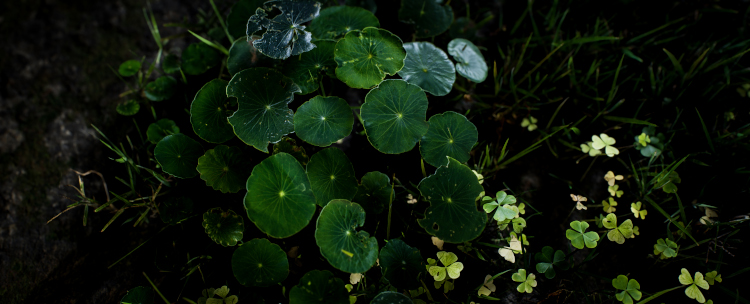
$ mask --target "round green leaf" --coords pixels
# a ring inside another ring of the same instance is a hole
[[[317,221],[315,235],[316,243],[320,248],[321,253],[329,262],[332,266],[342,271],[352,273],[363,273],[374,265],[378,257],[378,247],[377,240],[364,231],[357,231],[356,228],[364,225],[365,217],[365,212],[359,204],[344,200],[332,200],[322,209]]]
[[[151,142],[155,144],[162,140],[166,136],[180,133],[180,129],[177,126],[175,122],[169,119],[161,119],[156,122],[151,124],[150,124],[147,130],[147,139]]]
[[[403,68],[406,52],[399,37],[386,30],[371,27],[367,27],[360,31],[352,31],[346,34],[344,38],[338,41],[335,48],[334,54],[337,65],[336,76],[352,88],[371,88],[377,85],[388,75],[394,75]]]
[[[208,236],[215,242],[225,247],[230,246],[235,246],[238,241],[242,240],[244,229],[244,221],[241,216],[237,215],[234,211],[230,209],[225,212],[220,207],[210,209],[205,213],[203,215],[203,222],[202,224]]]
[[[478,132],[476,126],[472,123],[464,116],[455,112],[448,111],[446,112],[432,116],[429,120],[429,128],[427,133],[422,138],[420,142],[420,153],[426,162],[436,167],[442,166],[447,164],[446,156],[452,157],[462,163],[467,162],[470,157],[469,153],[476,142],[478,138]]]
[[[239,72],[231,79],[227,88],[227,95],[238,99],[238,110],[228,118],[229,122],[233,127],[235,134],[244,142],[263,152],[268,153],[268,144],[277,142],[285,135],[294,131],[293,118],[293,111],[287,107],[293,99],[293,94],[300,91],[298,86],[294,84],[292,80],[284,76],[276,70],[268,68],[251,68]]]
[[[418,219],[418,223],[429,233],[448,243],[459,243],[472,240],[480,235],[484,228],[487,217],[483,211],[477,210],[475,201],[483,190],[474,173],[468,166],[462,164],[457,160],[449,157],[448,165],[439,167],[434,174],[423,179],[418,187],[422,196],[430,202],[430,206],[424,211],[425,219]]]
[[[429,124],[425,121],[428,104],[426,94],[418,87],[401,80],[385,80],[378,87],[371,90],[365,97],[365,103],[361,108],[361,113],[368,140],[378,151],[388,154],[397,154],[406,152],[412,149],[416,144],[428,131]]]
[[[190,178],[195,176],[199,173],[196,169],[198,162],[198,158],[203,155],[204,151],[200,144],[196,141],[183,134],[178,133],[164,137],[156,146],[154,151],[154,155],[156,159],[161,166],[164,172],[175,176],[179,178]]]
[[[135,100],[131,99],[124,103],[120,104],[116,107],[116,111],[120,114],[126,116],[131,116],[137,114],[140,108],[140,106],[137,100]]]
[[[315,45],[311,43],[312,36],[310,32],[305,31],[305,26],[302,25],[318,16],[320,11],[321,3],[313,1],[273,0],[264,3],[264,9],[257,9],[254,15],[249,18],[247,23],[246,34],[249,36],[265,27],[267,29],[260,39],[253,41],[254,46],[262,53],[272,58],[279,59],[285,59],[291,56],[295,56],[313,49]],[[277,9],[281,12],[272,19],[268,19],[268,13]]]
[[[304,275],[300,280],[298,285],[294,286],[291,290],[289,296],[289,304],[350,304],[347,290],[344,286],[344,282],[340,279],[335,277],[330,271],[324,270],[312,270]]]
[[[204,43],[193,43],[186,48],[182,53],[182,70],[189,75],[198,75],[207,71],[218,64],[221,59],[219,52]]]
[[[337,39],[342,37],[347,33],[354,30],[361,30],[367,27],[380,27],[379,21],[372,12],[360,7],[348,6],[333,6],[320,11],[320,15],[311,22],[309,29],[312,33],[314,38],[319,39]]]
[[[354,119],[351,108],[344,99],[333,96],[328,97],[316,96],[311,99],[300,106],[294,116],[294,124],[295,132],[299,138],[310,144],[317,146],[326,147],[347,136],[351,133],[353,127]]]
[[[193,214],[194,206],[192,200],[188,197],[183,196],[181,197],[172,197],[163,202],[159,206],[159,211],[160,217],[165,224],[172,225],[177,224],[189,218]]]
[[[216,190],[226,193],[236,193],[242,189],[246,181],[252,166],[248,158],[244,157],[242,151],[236,147],[230,147],[223,145],[219,145],[214,148],[209,150],[202,156],[198,160],[198,164],[196,169],[200,172],[200,178],[206,181],[207,186],[211,186]]]
[[[403,69],[397,73],[407,82],[418,86],[428,93],[437,96],[444,96],[450,92],[455,81],[455,68],[445,52],[428,42],[412,42],[403,44],[407,54]]]
[[[252,15],[254,15],[257,8],[261,7],[266,0],[240,0],[233,6],[227,18],[226,26],[231,36],[236,39],[246,36],[246,28],[248,20]]]
[[[169,74],[175,73],[181,70],[181,65],[180,58],[173,54],[170,54],[166,56],[162,62],[162,69],[164,73]]]
[[[127,77],[135,75],[140,69],[141,67],[141,62],[137,60],[129,60],[124,62],[119,66],[118,71],[121,76]]]
[[[252,43],[252,40],[248,40],[244,35],[233,43],[229,50],[229,53],[227,61],[227,68],[230,74],[233,75],[242,70],[254,67],[270,67],[273,63],[272,59],[259,52]],[[258,39],[258,36],[253,36],[254,39]]]
[[[249,219],[263,232],[274,238],[285,238],[295,234],[307,226],[315,212],[316,206],[315,197],[312,192],[310,184],[303,168],[294,157],[286,153],[278,153],[267,158],[253,168],[251,175],[247,180],[246,187],[248,191],[244,199],[244,203]]]
[[[318,205],[324,207],[330,201],[334,199],[340,199],[351,200],[356,193],[358,184],[355,176],[355,172],[351,163],[345,154],[337,148],[332,147],[323,150],[313,155],[307,166],[307,174]]]
[[[400,289],[416,289],[421,286],[419,280],[421,274],[425,271],[425,266],[419,250],[408,245],[400,239],[392,239],[381,249],[379,261],[382,273],[391,285]]]
[[[121,304],[153,304],[154,292],[150,287],[139,286],[129,290],[127,293],[120,301]]]
[[[190,119],[193,130],[200,138],[208,142],[215,143],[222,143],[234,137],[234,133],[232,127],[228,122],[227,117],[230,112],[227,108],[227,103],[226,88],[229,82],[219,79],[214,79],[207,83],[197,92],[195,97],[191,104],[190,113]]]
[[[287,277],[289,270],[289,266],[286,253],[276,244],[271,243],[268,239],[253,239],[244,243],[234,251],[231,262],[234,275],[240,283],[247,286],[264,287],[276,284],[281,282]]]
[[[390,178],[386,175],[380,172],[375,171],[366,173],[362,178],[353,201],[358,203],[365,209],[368,214],[375,215],[382,213],[386,207],[392,202],[395,195],[392,190],[392,186],[390,182]]]
[[[321,41],[316,41],[316,48],[310,51],[294,57],[287,59],[283,71],[283,73],[289,77],[300,87],[302,95],[311,93],[317,90],[323,73],[335,78],[335,73],[336,63],[334,60],[334,50],[336,43],[333,41],[323,40]]]
[[[403,294],[398,292],[390,291],[385,291],[378,294],[370,303],[373,304],[411,304],[413,303],[410,298]]]
[[[162,101],[170,98],[174,95],[175,89],[177,82],[173,77],[169,76],[162,76],[151,82],[146,85],[144,89],[144,93],[147,98],[152,101]]]
[[[399,20],[405,23],[414,24],[417,38],[423,38],[436,36],[446,31],[450,26],[453,21],[453,11],[449,5],[440,5],[438,1],[432,0],[401,0],[401,7],[398,12]]]
[[[448,46],[448,51],[457,63],[456,63],[455,67],[458,74],[476,83],[481,83],[486,79],[488,71],[488,67],[481,52],[471,41],[462,38],[458,38],[451,41]]]

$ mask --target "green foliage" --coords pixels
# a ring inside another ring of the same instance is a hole
[[[516,290],[521,293],[530,293],[533,291],[533,287],[537,287],[537,282],[535,279],[535,275],[532,273],[527,274],[525,269],[520,269],[511,276],[513,281],[521,283],[517,286]]]
[[[309,29],[315,39],[339,39],[349,32],[362,30],[367,27],[380,27],[379,21],[372,12],[359,7],[349,6],[333,6],[321,10],[319,16],[312,20],[309,26]]]
[[[254,40],[260,38],[257,36],[251,36],[251,40],[244,36],[244,22],[243,25],[243,35],[234,42],[230,47],[226,65],[227,65],[227,69],[231,75],[233,75],[245,69],[256,67],[271,67],[273,64],[273,59],[259,52],[253,44]]]
[[[357,202],[365,209],[367,213],[376,215],[382,213],[385,207],[386,207],[394,200],[395,194],[391,185],[390,178],[386,175],[380,172],[375,171],[366,173],[361,179],[361,183],[357,188],[356,194],[352,201]]]
[[[611,229],[607,234],[608,239],[619,244],[623,244],[626,238],[631,238],[633,235],[633,225],[631,220],[629,219],[625,221],[617,227],[617,218],[614,214],[610,213],[603,219],[602,223],[605,229]]]
[[[324,40],[316,41],[317,47],[298,56],[289,58],[285,63],[283,73],[289,77],[299,86],[301,90],[298,94],[302,95],[311,93],[317,90],[324,74],[335,79],[336,77],[335,73],[336,63],[334,60],[334,49],[336,45],[335,41]]]
[[[229,296],[229,288],[225,285],[217,289],[211,288],[202,290],[202,297],[199,298],[197,302],[199,304],[237,304],[239,298],[235,295]],[[218,296],[215,299],[214,296]]]
[[[315,237],[316,243],[320,249],[321,255],[327,259],[332,266],[342,271],[352,273],[362,273],[374,266],[378,257],[378,247],[377,240],[365,231],[354,230],[364,225],[365,219],[365,212],[360,205],[346,200],[337,199],[329,202],[321,211],[316,224]]]
[[[519,216],[519,212],[518,207],[514,205],[517,201],[514,195],[509,195],[504,191],[499,191],[496,195],[496,199],[490,202],[491,198],[487,199],[482,198],[482,201],[490,201],[489,203],[485,203],[482,207],[486,213],[490,213],[496,209],[494,216],[493,214],[493,219],[499,222],[507,220],[511,220]]]
[[[291,56],[295,56],[305,52],[311,51],[315,46],[311,41],[312,37],[311,33],[306,31],[302,24],[307,22],[318,16],[320,10],[321,4],[317,2],[309,1],[287,0],[272,0],[264,3],[262,7],[266,10],[260,9],[256,10],[255,14],[248,19],[246,35],[250,36],[262,28],[266,29],[261,38],[253,41],[253,45],[262,53],[270,58],[281,59],[285,59]],[[272,19],[267,18],[268,13],[274,9],[278,9],[281,13]]]
[[[449,157],[448,165],[439,167],[433,175],[425,178],[420,182],[418,187],[422,196],[430,202],[430,206],[425,211],[425,218],[416,220],[420,226],[426,230],[428,234],[433,235],[448,243],[459,243],[472,240],[479,236],[484,229],[486,218],[484,211],[477,210],[475,202],[477,198],[483,190],[476,177],[470,168]]]
[[[634,299],[637,301],[641,299],[642,295],[640,291],[640,284],[634,279],[628,280],[628,277],[624,275],[619,275],[618,277],[612,280],[612,286],[618,290],[622,290],[622,292],[616,293],[616,299],[626,304],[632,304]]]
[[[572,246],[578,249],[583,249],[584,245],[588,248],[595,248],[599,239],[599,235],[595,232],[592,231],[586,232],[586,230],[590,225],[586,222],[577,221],[573,221],[569,224],[572,229],[566,229],[566,236],[571,242]]]
[[[460,38],[452,40],[448,45],[448,52],[453,57],[456,62],[455,68],[458,74],[474,82],[479,83],[483,82],[486,78],[488,73],[488,68],[483,55],[479,49],[470,41]]]
[[[436,36],[446,31],[450,26],[453,21],[453,11],[449,5],[440,5],[439,2],[430,0],[402,0],[400,8],[398,12],[399,21],[410,24],[414,24],[416,38],[424,38]]]
[[[239,0],[232,6],[231,10],[226,19],[226,25],[229,33],[233,38],[238,39],[247,38],[246,29],[248,20],[255,12],[257,8],[261,7],[266,0]]]
[[[169,135],[159,141],[154,150],[154,156],[161,166],[164,172],[180,178],[190,178],[198,175],[199,173],[196,169],[198,163],[198,159],[203,155],[204,151],[200,144],[196,141],[178,132],[177,134]]]
[[[446,279],[446,276],[452,279],[456,279],[460,277],[460,272],[465,268],[462,262],[458,262],[458,258],[455,254],[451,252],[439,251],[437,254],[439,260],[443,266],[432,265],[432,264],[428,267],[428,271],[435,281],[442,281]]]
[[[473,124],[464,116],[455,112],[448,111],[444,113],[432,116],[428,121],[429,127],[426,134],[420,139],[420,153],[426,162],[436,167],[444,166],[448,163],[447,157],[453,158],[463,163],[469,161],[471,148],[476,144],[478,137],[477,127]]]
[[[359,31],[350,31],[343,38],[337,42],[334,53],[334,58],[337,64],[336,77],[352,88],[371,88],[378,85],[388,75],[394,75],[403,68],[406,52],[399,37],[386,30],[371,27],[367,27]]]
[[[166,100],[170,98],[174,95],[175,89],[177,82],[173,77],[169,76],[162,76],[151,82],[147,84],[144,90],[144,94],[148,100],[156,102]]]
[[[409,84],[402,80],[385,80],[377,87],[373,89],[366,95],[364,104],[361,109],[361,114],[368,140],[380,152],[390,154],[398,154],[406,152],[412,149],[428,131],[429,123],[425,121],[428,104],[426,95],[419,87]]]
[[[304,275],[300,280],[298,285],[294,286],[291,290],[289,296],[289,304],[350,304],[347,291],[344,287],[344,283],[341,279],[337,278],[329,271],[312,270]]]
[[[121,76],[127,77],[135,75],[139,70],[140,72],[141,65],[141,61],[135,60],[129,60],[124,62],[119,66],[118,71]]]
[[[556,273],[554,266],[556,266],[561,269],[567,270],[569,266],[566,260],[565,253],[561,250],[556,251],[550,246],[543,247],[541,252],[535,254],[535,259],[537,262],[536,266],[536,270],[540,273],[544,273],[547,279],[551,279],[555,277]]]
[[[120,114],[124,116],[131,116],[137,114],[140,109],[140,105],[137,100],[132,99],[120,104],[116,107],[116,111]]]
[[[659,255],[659,259],[665,259],[669,258],[676,257],[679,247],[676,243],[669,239],[663,239],[659,238],[654,246],[654,255]]]
[[[342,139],[350,134],[352,130],[354,121],[354,117],[350,108],[346,101],[338,97],[328,97],[316,96],[299,106],[294,116],[294,122],[295,132],[299,138],[308,143],[317,146],[325,147]]]
[[[247,286],[262,287],[273,285],[282,281],[287,277],[289,270],[289,266],[286,254],[279,246],[271,242],[267,239],[253,239],[244,243],[234,251],[231,262],[234,275],[240,283]]]
[[[211,187],[224,193],[236,193],[242,189],[248,176],[248,173],[251,169],[251,164],[239,148],[220,145],[214,148],[209,150],[202,156],[198,160],[198,164],[196,169],[200,172],[200,178],[206,181],[206,185]]]
[[[679,282],[683,285],[690,285],[685,289],[685,293],[689,298],[694,299],[700,303],[705,303],[706,299],[700,290],[699,287],[705,290],[708,290],[710,286],[706,280],[701,272],[695,272],[694,277],[691,277],[687,269],[682,268],[679,277]]]
[[[214,79],[207,83],[200,89],[191,103],[190,112],[190,119],[193,130],[201,139],[211,143],[222,143],[234,137],[234,133],[227,119],[231,112],[228,108],[230,103],[226,95],[226,88],[229,82],[219,79]]]
[[[447,54],[442,50],[431,43],[427,42],[410,42],[403,45],[407,55],[404,61],[404,67],[398,73],[405,81],[418,86],[426,92],[436,96],[443,96],[448,94],[451,90],[456,78],[455,73],[455,66],[448,58]]]
[[[421,286],[419,282],[425,266],[419,250],[408,245],[400,239],[391,239],[380,251],[379,261],[382,273],[391,285],[397,288],[415,289]]]
[[[175,122],[169,119],[161,119],[156,122],[151,124],[150,124],[146,132],[147,138],[150,142],[155,144],[161,141],[165,137],[169,135],[176,134],[180,133],[180,129]]]
[[[230,246],[235,246],[237,242],[242,240],[244,229],[244,220],[232,210],[223,211],[220,207],[210,209],[205,213],[203,215],[203,222],[202,224],[208,236],[215,242],[225,247]]]
[[[200,75],[219,64],[221,60],[220,53],[208,45],[203,43],[193,43],[183,50],[181,59],[181,68],[184,73],[190,75]]]
[[[306,169],[307,176],[310,181],[312,191],[316,198],[316,201],[319,206],[324,207],[332,200],[336,199],[351,200],[357,191],[358,184],[355,176],[355,172],[353,167],[347,156],[340,149],[331,147],[323,150],[313,155]]]

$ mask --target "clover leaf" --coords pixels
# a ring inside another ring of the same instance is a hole
[[[496,287],[493,282],[495,280],[493,280],[491,275],[486,275],[485,279],[483,284],[478,291],[478,295],[481,296],[489,296],[491,293],[496,291]]]
[[[719,275],[717,271],[710,271],[712,272],[708,272],[705,276],[706,281],[711,285],[714,285],[716,281],[717,282],[722,282],[722,279],[720,273]]]
[[[311,20],[319,15],[321,4],[317,2],[301,0],[272,0],[264,3],[263,8],[258,8],[253,16],[248,19],[246,34],[250,36],[265,27],[266,31],[261,38],[253,41],[253,45],[263,54],[269,57],[277,59],[284,59],[310,51],[316,46],[311,43],[312,38],[312,34],[306,31],[302,24]],[[277,9],[281,12],[272,19],[267,18],[269,13],[275,9]]]
[[[619,185],[615,185],[613,186],[608,186],[608,192],[609,192],[611,196],[615,196],[618,198],[620,198],[624,193],[624,191],[620,190],[619,189]]]
[[[505,191],[499,191],[496,196],[496,200],[489,203],[484,204],[483,208],[486,213],[490,213],[494,210],[496,210],[494,216],[493,214],[493,219],[497,221],[503,221],[507,219],[512,219],[518,217],[519,211],[517,207],[512,205],[517,202],[516,198],[512,195],[505,194]]]
[[[609,198],[608,202],[607,200],[602,201],[603,211],[610,214],[616,211],[615,205],[616,207],[618,204],[614,199],[613,197],[609,197]]]
[[[580,145],[581,149],[583,153],[587,153],[592,157],[597,156],[602,154],[600,150],[593,147],[593,142],[587,142],[585,143]]]
[[[608,239],[619,244],[623,244],[626,238],[631,238],[633,235],[633,225],[631,220],[629,219],[625,221],[618,227],[617,224],[617,216],[610,213],[602,221],[604,228],[611,229],[607,234]]]
[[[704,278],[703,274],[696,271],[693,279],[687,269],[681,268],[681,273],[678,278],[682,285],[691,285],[686,288],[685,293],[689,298],[697,300],[700,304],[701,303],[707,302],[704,296],[698,287],[703,289],[708,290],[710,286]]]
[[[516,282],[521,282],[516,288],[518,292],[525,293],[523,292],[530,293],[533,291],[533,287],[537,287],[537,283],[535,279],[535,275],[532,273],[527,274],[525,269],[519,269],[518,272],[512,275],[512,280]]]
[[[642,206],[642,203],[639,201],[635,203],[631,203],[631,210],[637,219],[638,218],[645,219],[645,217],[647,214],[648,213],[647,210],[641,210]]]
[[[659,238],[654,246],[654,254],[659,255],[660,259],[665,259],[677,256],[677,252],[679,247],[676,243],[669,239],[663,239]]]
[[[460,276],[460,272],[464,269],[464,265],[460,262],[458,262],[458,258],[455,254],[451,252],[439,251],[437,254],[439,261],[445,266],[436,266],[438,265],[429,266],[428,271],[433,277],[435,281],[443,281],[446,277],[446,275],[452,279],[456,279]]]
[[[664,148],[663,144],[665,137],[663,133],[655,134],[655,127],[651,126],[643,127],[642,133],[639,135],[634,137],[635,142],[634,145],[635,149],[640,151],[642,156],[647,157],[657,156],[661,153]]]
[[[536,130],[538,126],[535,124],[539,121],[537,119],[532,116],[529,116],[529,118],[525,118],[522,120],[521,127],[526,128],[530,131]]]
[[[521,241],[518,240],[516,235],[512,235],[508,242],[509,246],[499,249],[498,252],[507,262],[515,263],[515,252],[521,253],[522,249]]]
[[[625,304],[632,304],[634,300],[640,300],[643,294],[639,291],[640,287],[639,283],[634,279],[628,280],[628,277],[624,275],[619,275],[618,277],[612,280],[612,286],[619,290],[623,291],[616,294],[617,300],[622,302]]]
[[[599,136],[595,135],[592,136],[592,147],[597,150],[604,149],[607,156],[612,157],[619,154],[619,150],[613,146],[616,142],[616,140],[606,134],[602,133]]]
[[[609,186],[613,186],[615,185],[615,181],[619,180],[623,180],[625,178],[621,175],[615,175],[613,171],[609,171],[605,174],[604,178],[606,182],[607,181]]]
[[[554,251],[553,247],[547,246],[543,247],[541,252],[535,254],[535,259],[537,262],[536,266],[536,270],[540,273],[544,273],[546,278],[550,279],[554,278],[556,274],[554,267],[554,265],[564,270],[568,269],[569,265],[565,262],[566,258],[565,253],[561,250]]]
[[[584,245],[588,248],[595,248],[599,239],[599,235],[595,232],[591,231],[587,232],[584,231],[590,226],[587,222],[578,221],[574,221],[570,223],[571,229],[566,229],[566,236],[571,242],[572,246],[578,249],[583,249]]]

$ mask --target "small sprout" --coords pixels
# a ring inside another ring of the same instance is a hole
[[[617,190],[619,189],[619,185],[615,185],[613,186],[609,186],[608,188],[608,192],[609,192],[611,196],[615,196],[618,198],[620,198],[624,193],[625,192],[621,190]]]
[[[431,238],[433,245],[435,245],[439,250],[443,250],[444,241],[434,236],[431,237]]]
[[[616,211],[615,205],[616,206],[618,205],[617,202],[616,202],[613,197],[609,197],[608,201],[602,201],[603,211],[610,214]]]
[[[595,232],[592,231],[586,232],[585,231],[589,226],[588,222],[574,221],[570,223],[571,229],[566,229],[566,236],[571,242],[572,246],[578,249],[583,249],[584,245],[588,248],[595,248],[599,239],[599,235]]]
[[[525,118],[522,120],[521,127],[529,129],[527,130],[529,131],[533,131],[539,127],[535,124],[539,121],[537,119],[532,116],[529,116],[529,118]]]
[[[613,214],[608,214],[604,220],[602,221],[604,228],[611,229],[607,234],[608,239],[619,244],[623,244],[625,242],[625,238],[631,238],[633,235],[633,225],[631,220],[629,219],[625,221],[618,227],[617,224],[617,217]]]
[[[417,203],[417,199],[412,196],[412,194],[407,194],[407,203],[409,204],[413,204]]]
[[[600,150],[593,147],[593,142],[587,142],[585,143],[580,145],[581,149],[583,153],[587,153],[592,157],[597,156],[602,154]]]
[[[685,293],[689,298],[697,300],[700,303],[705,303],[706,299],[698,287],[699,287],[705,290],[708,290],[710,286],[704,278],[703,274],[699,272],[695,272],[694,278],[691,278],[690,274],[686,268],[682,268],[681,273],[678,278],[682,285],[690,285],[685,291]]]
[[[631,203],[631,211],[634,214],[636,218],[640,218],[645,220],[645,216],[647,215],[647,210],[642,210],[642,203],[639,201],[635,203]]]
[[[616,294],[617,300],[622,302],[625,304],[632,304],[634,300],[639,301],[643,294],[639,291],[640,287],[639,283],[634,279],[628,280],[628,277],[624,275],[619,275],[618,277],[612,280],[612,286],[619,290],[623,291]]]
[[[609,171],[605,174],[604,178],[608,183],[609,186],[614,186],[616,180],[622,180],[625,178],[621,175],[615,175],[613,171]]]
[[[503,258],[509,262],[514,263],[515,263],[515,257],[514,253],[516,252],[520,252],[522,250],[521,241],[518,240],[516,235],[511,235],[511,239],[509,242],[509,246],[499,249],[498,252]]]
[[[532,273],[526,274],[526,269],[519,269],[518,272],[512,275],[512,280],[520,283],[517,288],[517,291],[524,293],[524,292],[529,293],[533,292],[533,287],[537,287],[537,283],[535,279],[535,275]]]
[[[714,285],[716,281],[717,282],[722,282],[722,279],[720,273],[719,275],[717,271],[710,271],[712,272],[708,272],[705,276],[706,281],[711,285]]]
[[[612,157],[619,154],[619,150],[612,146],[616,143],[615,139],[603,133],[602,132],[599,136],[595,135],[592,136],[592,140],[593,142],[591,146],[595,149],[599,150],[604,148],[605,152],[608,157]]]
[[[350,274],[350,282],[353,286],[354,285],[358,284],[363,276],[362,273],[354,273]]]
[[[496,200],[484,204],[483,208],[486,213],[490,213],[494,210],[496,210],[492,218],[499,222],[503,221],[507,219],[512,219],[518,217],[519,211],[518,207],[512,205],[517,202],[516,198],[512,195],[508,195],[503,191],[499,191],[496,196]]]
[[[676,243],[669,239],[658,239],[656,244],[654,246],[654,255],[658,255],[660,259],[666,259],[676,257],[679,247]]]
[[[570,194],[571,198],[576,202],[576,209],[579,210],[587,210],[587,207],[581,203],[587,201],[587,198],[580,195],[578,195]]]
[[[489,296],[491,293],[496,291],[496,287],[493,282],[495,280],[493,280],[491,275],[486,275],[485,279],[483,284],[478,291],[478,295],[481,296]]]
[[[483,175],[479,173],[475,170],[472,170],[472,172],[476,175],[480,185],[481,184],[482,184],[484,179]]]
[[[429,267],[428,271],[433,277],[435,281],[443,281],[446,277],[446,275],[453,279],[460,277],[460,273],[464,267],[462,263],[458,262],[458,257],[454,253],[450,252],[441,251],[437,253],[439,261],[445,266],[440,266],[434,265]]]
[[[641,133],[638,137],[638,142],[641,146],[646,147],[651,141],[650,136],[645,133]]]

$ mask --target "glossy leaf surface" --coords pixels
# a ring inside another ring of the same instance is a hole
[[[214,148],[209,150],[202,156],[198,160],[197,170],[200,172],[200,178],[206,181],[206,185],[224,193],[236,193],[242,189],[252,168],[249,158],[243,155],[241,149],[234,147],[230,147],[223,145],[219,145]]]
[[[372,12],[360,7],[348,6],[332,6],[324,9],[320,11],[320,15],[311,22],[309,28],[312,33],[314,38],[319,39],[338,39],[342,37],[348,32],[356,30],[361,30],[367,27],[380,27],[379,21]]]
[[[356,193],[358,184],[355,175],[354,169],[346,154],[337,148],[332,147],[320,151],[312,156],[307,166],[307,174],[318,205],[324,207],[330,200],[337,199],[351,200]]]
[[[432,116],[429,120],[429,128],[427,133],[422,138],[420,142],[420,153],[426,162],[436,167],[446,165],[448,161],[446,157],[448,156],[457,160],[462,163],[467,162],[470,157],[469,153],[476,142],[478,138],[478,132],[476,126],[472,123],[464,116],[455,112],[449,111]]]
[[[199,172],[195,169],[198,163],[198,159],[203,155],[204,151],[199,143],[185,135],[179,133],[165,137],[155,146],[154,155],[156,159],[161,166],[164,172],[175,176],[179,178],[190,178],[196,176]]]
[[[291,289],[289,296],[289,304],[350,304],[347,290],[344,286],[344,282],[340,279],[335,277],[330,271],[324,270],[313,270],[303,275],[298,284]]]
[[[312,37],[311,33],[306,31],[303,24],[313,19],[318,16],[320,10],[321,4],[317,2],[304,0],[272,0],[264,3],[265,10],[260,8],[256,10],[255,14],[248,19],[246,33],[249,36],[263,28],[267,29],[261,38],[253,41],[254,46],[262,53],[269,57],[277,59],[285,59],[312,50],[316,46],[311,43]],[[275,8],[281,12],[270,20],[268,17],[268,12],[272,12]]]
[[[299,94],[303,95],[311,93],[318,90],[320,82],[324,74],[329,76],[335,78],[335,73],[336,63],[334,60],[334,49],[336,44],[334,41],[323,40],[321,41],[316,41],[317,48],[294,57],[287,59],[284,66],[283,73],[289,77],[300,87],[301,91]]]
[[[471,41],[460,38],[452,40],[448,45],[448,52],[453,57],[456,62],[455,68],[458,74],[476,83],[481,83],[486,79],[488,71],[488,67],[481,52]]]
[[[400,289],[416,289],[422,285],[419,283],[420,275],[424,272],[425,268],[424,262],[418,249],[408,245],[400,239],[392,239],[381,249],[379,261],[382,273],[391,285]]]
[[[278,245],[272,243],[267,239],[253,239],[241,245],[233,252],[231,263],[234,275],[240,283],[247,286],[262,287],[273,285],[281,282],[287,277],[289,270],[289,266],[286,254]]]
[[[406,81],[411,84],[417,85],[425,91],[436,96],[443,96],[448,94],[451,90],[456,78],[454,65],[449,59],[446,53],[429,42],[410,42],[403,45],[407,53],[403,69],[397,73]]]
[[[215,143],[222,143],[234,137],[232,126],[228,123],[227,116],[232,113],[227,109],[228,99],[226,93],[227,81],[219,79],[214,79],[204,85],[197,93],[191,104],[190,111],[190,119],[193,130],[200,138],[208,142]]]
[[[235,246],[237,242],[242,240],[244,229],[244,220],[232,210],[223,211],[220,207],[210,209],[203,214],[203,220],[202,225],[204,228],[207,235],[215,242],[225,247],[230,246]]]
[[[317,221],[315,235],[316,243],[320,249],[321,254],[327,259],[332,266],[342,271],[352,273],[363,273],[375,265],[378,255],[378,245],[376,239],[364,231],[357,231],[356,228],[364,225],[365,217],[365,211],[359,204],[344,200],[332,200],[322,209]]]
[[[380,152],[388,154],[398,154],[411,150],[416,144],[428,131],[429,124],[425,121],[428,104],[426,95],[419,87],[409,84],[402,80],[386,80],[367,94],[365,98],[365,103],[361,108],[361,114],[368,139],[373,146]]]
[[[347,136],[351,133],[353,127],[354,119],[351,108],[344,99],[334,96],[328,97],[316,96],[311,99],[300,106],[294,116],[294,124],[295,132],[300,139],[315,146],[326,147]]]
[[[334,54],[337,65],[336,72],[337,78],[353,88],[371,88],[377,85],[388,75],[394,75],[403,68],[406,52],[399,37],[386,30],[371,27],[367,27],[360,31],[352,31],[346,34],[344,38],[338,41],[335,48]]]

